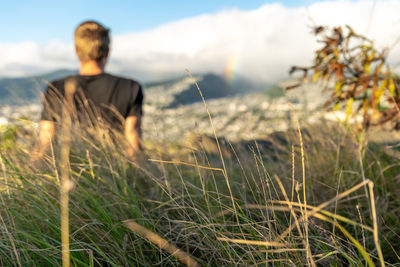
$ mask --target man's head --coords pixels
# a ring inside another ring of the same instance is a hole
[[[76,53],[80,61],[83,63],[93,60],[97,62],[100,62],[107,58],[109,51],[110,39],[109,34],[109,30],[99,23],[94,21],[85,21],[78,26],[75,31],[74,35],[75,43],[75,47]]]

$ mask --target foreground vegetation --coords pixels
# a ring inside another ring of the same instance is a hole
[[[312,265],[359,266],[380,264],[379,251],[380,246],[385,263],[393,266],[400,261],[398,253],[400,246],[400,167],[398,159],[383,144],[375,143],[364,144],[364,139],[339,125],[320,125],[303,128],[301,140],[297,131],[274,134],[263,140],[231,144],[221,139],[221,154],[213,138],[200,137],[193,143],[166,144],[155,141],[147,141],[147,155],[135,163],[125,158],[121,148],[113,146],[105,133],[99,140],[77,137],[71,149],[71,171],[74,187],[70,192],[70,235],[71,261],[74,266],[178,266],[182,264],[177,255],[159,247],[157,241],[166,240],[170,246],[174,245],[196,262],[204,266],[249,265],[272,264],[289,266]],[[40,166],[27,164],[32,142],[25,132],[22,138],[18,127],[3,131],[1,143],[0,226],[0,266],[60,266],[61,260],[58,145],[54,147],[53,154]],[[374,232],[379,235],[379,244],[374,238]],[[369,186],[374,184],[372,196]]]

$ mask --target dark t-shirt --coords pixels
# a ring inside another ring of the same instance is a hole
[[[63,98],[64,94],[64,84],[67,79],[72,77],[76,78],[77,84],[77,90],[74,96],[74,101],[78,120],[82,123],[91,125],[96,122],[104,122],[120,130],[122,130],[123,120],[129,116],[142,116],[143,92],[139,83],[133,80],[115,76],[105,73],[96,75],[82,75],[70,76],[53,82],[49,84],[46,90],[43,103],[43,109],[41,119],[56,122],[61,120]]]

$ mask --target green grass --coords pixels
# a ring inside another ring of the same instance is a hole
[[[275,177],[280,179],[290,200],[302,202],[302,169],[299,139],[296,131],[272,134],[267,140],[260,140],[249,147],[249,143],[223,144],[227,176],[232,193],[232,199],[222,171],[207,168],[222,168],[221,158],[200,141],[195,149],[189,149],[182,144],[167,145],[153,140],[146,140],[153,148],[147,152],[146,158],[175,162],[165,163],[142,161],[133,164],[122,155],[121,149],[101,140],[87,142],[77,137],[71,150],[71,174],[76,186],[70,193],[70,229],[71,261],[73,266],[181,266],[175,258],[124,226],[123,221],[130,219],[145,227],[189,254],[203,266],[253,266],[269,262],[278,266],[298,266],[308,264],[305,241],[296,228],[282,240],[278,238],[294,220],[287,205],[275,202],[285,199]],[[60,217],[58,171],[58,156],[39,168],[28,165],[29,151],[34,138],[13,134],[6,131],[2,137],[8,142],[0,144],[2,161],[0,187],[0,266],[13,266],[19,263],[23,266],[61,266]],[[302,130],[304,142],[307,205],[317,206],[362,182],[363,175],[374,183],[380,243],[386,263],[393,266],[400,261],[398,251],[400,247],[400,170],[399,161],[388,154],[383,144],[375,143],[360,147],[357,136],[338,125],[308,126]],[[328,220],[312,217],[308,221],[308,240],[312,256],[317,265],[352,266],[365,266],[369,257],[374,264],[380,265],[372,233],[356,224],[373,227],[369,198],[361,188],[323,209],[346,218],[347,222],[323,212],[317,214],[326,216]],[[238,239],[256,241],[276,241],[285,244],[282,248],[222,241],[217,238]],[[298,219],[305,212],[297,207],[292,208]],[[306,224],[300,221],[300,229],[303,235]],[[294,171],[292,164],[292,145],[294,150]],[[58,155],[58,145],[53,152]]]

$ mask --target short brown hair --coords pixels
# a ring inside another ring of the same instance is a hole
[[[109,30],[99,23],[95,21],[90,20],[82,23],[77,27],[74,33],[75,45],[75,49],[78,57],[80,61],[85,62],[92,60],[100,61],[101,60],[108,55],[109,49],[110,39],[109,34]]]

